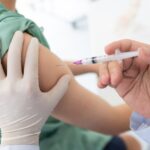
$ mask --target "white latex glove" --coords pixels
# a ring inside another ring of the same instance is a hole
[[[0,62],[0,126],[2,134],[2,145],[29,145],[31,144],[38,145],[39,139],[39,135],[42,127],[46,121],[50,114],[61,99],[64,95],[68,87],[69,79],[70,81],[70,76],[68,75],[63,76],[58,82],[50,91],[46,92],[41,92],[39,87],[38,72],[38,67],[39,45],[38,40],[32,37],[27,53],[24,70],[24,74],[22,74],[21,67],[21,53],[23,42],[23,33],[18,31],[15,34],[10,46],[8,54],[7,72],[7,76],[5,75],[2,66]]]

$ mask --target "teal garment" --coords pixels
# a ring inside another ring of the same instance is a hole
[[[93,132],[70,125],[67,124],[54,119],[52,122],[51,118],[46,124],[43,129],[44,132],[41,135],[40,144],[40,146],[41,150],[102,150],[111,139],[112,138],[111,136],[107,136],[99,133]],[[59,126],[57,126],[59,122],[60,123]],[[51,128],[51,132],[50,130]],[[44,136],[43,134],[44,133]]]
[[[1,31],[0,32],[0,57],[2,57],[7,51],[9,47],[9,43],[10,43],[12,38],[14,34],[17,30],[29,33],[31,35],[38,38],[40,42],[48,48],[49,48],[48,44],[42,33],[40,29],[34,22],[30,20],[25,18],[24,16],[19,14],[20,13],[10,11],[5,8],[1,3],[0,6],[0,27]]]
[[[40,137],[40,144],[41,150],[102,150],[105,145],[110,141],[111,137],[112,136],[107,136],[88,131],[83,129],[77,128],[71,125],[66,124],[58,120],[51,117],[49,117],[48,121],[47,121],[42,130]],[[47,42],[42,33],[40,29],[34,22],[30,20],[25,18],[24,16],[19,14],[20,13],[10,11],[6,9],[3,5],[0,5],[0,58],[2,58],[7,51],[14,33],[19,30],[30,34],[33,36],[38,38],[41,43],[47,47],[49,47]]]

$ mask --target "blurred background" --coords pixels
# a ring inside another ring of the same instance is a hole
[[[91,56],[96,55],[100,55],[104,54],[104,47],[110,42],[118,39],[127,38],[138,40],[149,43],[150,41],[150,1],[148,0],[83,0],[22,0],[18,0],[17,7],[18,11],[23,14],[27,17],[35,21],[44,31],[44,35],[46,36],[51,48],[51,50],[64,60],[74,60]],[[84,86],[90,90],[104,98],[113,105],[116,105],[123,102],[117,94],[112,88],[100,89],[97,88],[97,76],[94,74],[90,74],[86,75],[77,77],[77,80]],[[141,141],[144,150],[149,149],[147,144],[143,141]]]

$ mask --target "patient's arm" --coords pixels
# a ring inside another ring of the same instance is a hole
[[[125,130],[128,129],[129,125],[129,116],[131,112],[128,106],[124,105],[116,107],[113,107],[108,104],[104,101],[98,96],[85,89],[85,88],[81,86],[74,80],[73,75],[68,90],[68,91],[55,109],[53,113],[53,116],[66,122],[77,125],[80,127],[82,127],[97,131],[104,132],[102,133],[116,134]],[[40,45],[39,68],[39,72],[40,88],[42,91],[46,91],[51,88],[53,87],[53,86],[62,75],[67,74],[71,74],[71,72],[68,68],[62,61],[46,48],[44,46]],[[26,34],[25,35],[25,39],[24,46],[22,54],[23,59],[23,63],[24,65],[26,50],[30,40],[30,36]],[[3,64],[6,69],[7,59],[7,54],[3,59]]]

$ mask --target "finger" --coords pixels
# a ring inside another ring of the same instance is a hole
[[[116,55],[120,53],[121,53],[120,49],[116,49],[115,52]],[[122,64],[124,62],[120,59],[119,58],[118,63]]]
[[[23,42],[23,33],[19,31],[17,31],[14,35],[9,48],[8,54],[8,58],[7,73],[8,73],[7,76],[8,78],[12,79],[13,82],[15,80],[22,77],[21,62],[21,54]]]
[[[36,38],[32,38],[29,45],[27,52],[25,64],[24,71],[24,75],[23,79],[24,78],[26,82],[33,83],[33,81],[35,86],[39,86],[38,75],[38,69],[39,65],[38,64],[39,60],[38,62],[39,58],[39,43],[37,39]]]
[[[55,108],[58,103],[62,98],[65,94],[68,89],[70,79],[71,79],[70,75],[64,75],[64,76],[60,78],[56,85],[47,93],[48,98],[49,96],[48,100],[51,110],[51,111]]]
[[[1,59],[0,62],[0,80],[3,80],[5,78],[5,74],[1,63]]]
[[[103,63],[99,65],[99,75],[100,79],[98,83],[98,87],[103,88],[107,86],[108,84],[109,86],[110,81],[109,83],[110,79],[108,68],[108,63]]]
[[[143,63],[150,64],[150,48],[146,47],[142,47],[144,48],[139,48],[139,58],[138,56],[139,61]]]
[[[123,66],[122,68],[122,63],[116,62],[118,61],[112,61],[114,62],[111,62],[108,64],[108,68],[110,76],[110,82],[111,86],[116,87],[119,83],[121,80],[123,76],[122,74]]]
[[[126,51],[127,51],[131,50],[132,46],[132,40],[126,39],[127,40],[122,40],[111,43],[105,47],[105,52],[108,54],[114,54],[116,50],[117,49],[118,49],[123,52]]]
[[[121,49],[116,49],[115,52],[115,54],[117,54],[121,53],[120,50]]]
[[[101,79],[98,85],[100,88],[104,88],[108,85],[110,84],[110,77],[108,68],[108,64],[113,62],[109,62],[107,63],[106,63],[102,65],[99,66],[100,71],[99,72],[99,73],[101,77]],[[118,50],[117,48],[115,51],[115,54],[119,54],[120,52],[119,48]],[[120,60],[117,62],[121,64],[120,65],[122,64],[122,60]]]

